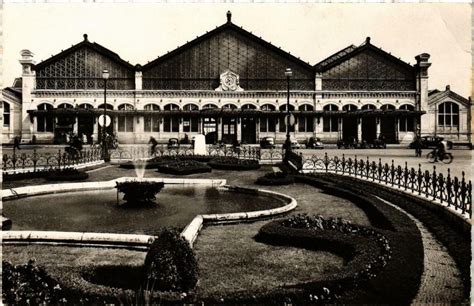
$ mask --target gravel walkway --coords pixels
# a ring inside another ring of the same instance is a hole
[[[416,224],[420,231],[424,248],[424,268],[418,293],[412,302],[412,305],[433,304],[449,304],[463,300],[463,287],[460,276],[460,272],[451,256],[447,250],[419,220],[399,207],[383,199],[379,199],[401,211],[408,215]]]

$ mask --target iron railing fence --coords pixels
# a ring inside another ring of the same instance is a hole
[[[170,148],[166,145],[159,145],[152,151],[150,147],[144,146],[134,146],[115,149],[110,151],[110,159],[127,160],[148,159],[153,157],[174,156],[178,157],[181,156],[194,156],[195,154],[193,148],[187,146],[185,147]],[[222,156],[235,157],[241,159],[249,159],[260,160],[262,156],[260,148],[248,146],[242,146],[238,148],[223,146],[207,146],[206,151],[206,156],[210,156],[215,157]],[[281,161],[281,154],[280,159]]]
[[[27,170],[33,172],[38,171],[42,171],[46,169],[62,169],[73,166],[98,161],[102,159],[101,148],[91,148],[89,149],[85,149],[75,154],[70,154],[63,149],[60,149],[56,152],[46,152],[38,153],[37,149],[33,149],[33,153],[20,153],[16,151],[11,154],[3,154],[2,159],[2,170],[5,171]]]
[[[382,163],[380,157],[377,161],[371,161],[368,156],[366,159],[346,158],[343,153],[342,158],[336,157],[328,157],[327,152],[323,157],[314,155],[307,159],[300,153],[295,163],[301,162],[301,167],[300,171],[305,174],[310,173],[332,173],[352,176],[358,178],[369,180],[381,184],[401,189],[426,198],[439,201],[447,206],[463,213],[468,213],[472,218],[472,182],[466,180],[464,170],[461,178],[456,177],[452,177],[450,169],[447,170],[447,174],[438,173],[434,165],[432,171],[422,170],[420,163],[417,169],[408,167],[407,162],[402,166],[394,164],[394,160],[390,163]]]

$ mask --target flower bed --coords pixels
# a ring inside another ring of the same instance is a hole
[[[213,157],[208,155],[177,155],[175,156],[165,156],[155,157],[145,161],[129,161],[120,165],[119,167],[127,169],[133,169],[138,166],[139,168],[152,169],[158,169],[158,167],[171,162],[192,160],[193,161],[206,162],[210,161]]]
[[[213,171],[211,167],[203,163],[192,160],[174,161],[164,164],[158,166],[158,171],[162,173],[168,174],[181,175],[187,175],[199,173],[205,173]]]
[[[119,192],[124,193],[123,201],[124,199],[128,205],[153,204],[155,199],[155,195],[161,191],[164,186],[164,182],[140,181],[128,181],[126,182],[116,182],[116,188]]]
[[[48,180],[55,181],[71,181],[86,180],[89,176],[86,172],[80,171],[74,168],[66,168],[59,170],[51,171],[46,175],[46,179]]]
[[[288,185],[294,183],[294,177],[290,175],[286,172],[271,172],[266,174],[262,177],[259,177],[255,183],[259,185]]]
[[[213,159],[207,164],[214,169],[225,170],[236,170],[240,171],[247,170],[255,170],[260,168],[260,164],[259,164],[258,160],[253,160],[239,159],[235,157],[217,157]]]

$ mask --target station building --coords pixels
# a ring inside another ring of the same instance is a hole
[[[84,36],[82,41],[36,65],[32,51],[21,50],[22,75],[12,86],[2,90],[3,122],[3,143],[12,142],[15,136],[21,136],[22,142],[29,142],[34,138],[37,143],[63,143],[67,133],[83,134],[97,141],[99,133],[98,117],[106,110],[112,121],[107,132],[116,134],[120,143],[147,143],[151,135],[162,143],[171,138],[191,137],[195,134],[204,134],[208,143],[239,141],[245,144],[254,144],[264,137],[275,137],[277,144],[285,141],[287,127],[285,120],[289,88],[290,111],[296,119],[294,125],[289,127],[291,136],[301,142],[315,136],[327,143],[356,140],[370,142],[382,136],[387,143],[410,143],[416,132],[425,135],[441,134],[456,142],[471,142],[471,101],[456,94],[448,88],[444,91],[428,91],[429,54],[425,53],[415,56],[416,64],[411,65],[373,45],[369,37],[358,46],[350,45],[313,66],[234,24],[228,11],[226,23],[182,46],[144,65],[132,65],[117,54]],[[105,93],[102,73],[105,68],[109,71]],[[288,79],[285,73],[288,67],[293,74]]]

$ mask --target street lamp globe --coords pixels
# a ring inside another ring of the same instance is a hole
[[[108,70],[106,69],[104,69],[102,73],[102,78],[106,80],[107,79],[108,79],[110,74]]]
[[[291,68],[286,68],[285,75],[287,78],[291,77],[292,76],[292,72]]]

